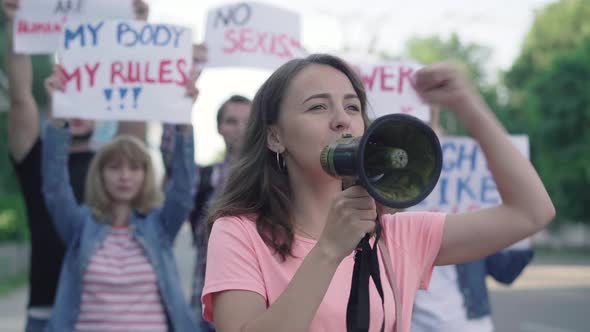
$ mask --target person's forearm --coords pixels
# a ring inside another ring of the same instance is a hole
[[[71,185],[68,168],[68,149],[71,139],[70,131],[64,128],[64,121],[60,120],[53,120],[45,127],[42,155],[42,191],[47,209],[52,217],[52,220],[58,233],[66,244],[70,243],[74,237],[76,230],[80,228],[83,218],[75,198]]]
[[[166,192],[166,195],[162,213],[165,231],[167,232],[171,240],[175,238],[179,230],[193,206],[192,191],[194,187],[194,179],[196,175],[196,166],[194,160],[194,141],[192,132],[176,133],[175,138],[176,144],[173,159],[173,170],[169,188]]]
[[[516,209],[526,217],[536,229],[540,229],[550,222],[555,213],[553,204],[540,179],[532,165],[514,146],[505,130],[480,97],[474,97],[457,111],[465,126],[480,145],[485,156],[491,173],[496,183],[498,191],[505,206]]]
[[[261,331],[308,331],[311,322],[315,316],[329,286],[335,272],[339,264],[339,260],[334,258],[320,246],[316,245],[310,252],[304,260],[286,289],[272,305],[259,317],[255,319],[245,326],[242,331],[246,332]]]
[[[14,51],[13,28],[13,22],[10,21],[6,23],[5,36],[5,42],[6,67],[9,86],[10,98],[12,105],[17,104],[26,103],[33,99],[32,90],[33,73],[31,59],[29,55],[21,54],[16,54]]]

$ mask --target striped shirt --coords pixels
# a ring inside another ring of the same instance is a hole
[[[155,273],[151,264],[142,249],[127,228],[114,228],[90,260],[87,268],[83,276],[83,285],[80,314],[74,331],[167,331],[166,315],[158,289]]]

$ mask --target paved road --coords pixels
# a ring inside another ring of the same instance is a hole
[[[494,322],[498,332],[586,332],[590,330],[590,257],[579,257],[577,258],[539,258],[529,267],[511,288],[507,288],[491,283],[492,293],[492,301]]]
[[[491,295],[494,313],[493,317],[498,332],[585,332],[590,331],[589,323],[590,319],[590,257],[566,258],[560,257],[536,259],[533,264],[526,269],[524,273],[511,288],[505,288],[490,281]],[[0,299],[0,332],[17,332],[23,330],[24,322],[24,308],[26,304],[26,288],[22,288]],[[183,229],[177,241],[175,251],[184,287],[188,295],[190,288],[190,280],[192,276],[194,254],[190,242],[190,235],[188,229]]]

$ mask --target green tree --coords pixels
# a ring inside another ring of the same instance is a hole
[[[451,60],[457,61],[469,78],[475,82],[478,86],[485,86],[487,77],[485,67],[490,58],[492,52],[490,48],[474,43],[466,43],[462,42],[457,34],[453,33],[447,40],[442,39],[438,36],[432,36],[424,38],[415,37],[408,40],[405,46],[404,57],[414,59],[424,64],[430,64],[436,62]]]
[[[543,115],[533,110],[523,112],[525,100],[527,100],[528,87],[530,82],[553,62],[555,58],[568,53],[578,48],[590,35],[590,1],[584,0],[563,0],[547,6],[537,13],[532,26],[525,39],[519,56],[512,66],[504,75],[504,83],[509,92],[509,100],[508,107],[504,109],[503,118],[512,130],[527,130],[538,127],[540,121],[542,121]]]
[[[550,65],[556,57],[578,48],[590,35],[590,1],[584,0],[563,0],[549,5],[537,13],[533,24],[524,41],[521,52],[511,69],[506,74],[505,81],[509,88],[523,87],[532,78],[534,73]]]
[[[496,86],[489,83],[488,77],[486,73],[486,66],[488,63],[492,52],[490,48],[479,44],[462,42],[457,34],[453,33],[448,39],[442,39],[438,36],[420,37],[411,38],[406,43],[404,52],[402,57],[412,59],[424,64],[430,64],[442,61],[455,61],[480,91],[493,110],[498,109]],[[454,116],[452,112],[443,111],[440,118],[441,125],[445,130],[447,134],[454,135],[466,135],[467,133],[460,123]]]
[[[589,128],[589,111],[590,51],[590,1],[582,0],[562,0],[546,7],[538,12],[523,45],[520,55],[504,76],[504,82],[509,92],[508,105],[503,110],[501,117],[511,130],[528,133],[531,141],[531,158],[554,200],[558,211],[558,220],[564,221],[568,220],[590,222],[590,211],[586,207],[589,201],[586,189],[589,183],[590,171],[588,167],[590,160],[589,150],[590,138],[587,133]]]
[[[527,84],[524,100],[524,110],[528,113],[542,114],[542,119],[536,128],[536,147],[533,159],[556,205],[562,220],[581,221],[590,221],[590,212],[587,208],[590,204],[590,197],[587,193],[590,185],[590,37],[585,42],[569,54],[559,56],[545,69],[537,73]]]

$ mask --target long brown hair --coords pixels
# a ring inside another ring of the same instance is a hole
[[[222,193],[215,201],[211,209],[207,220],[211,226],[219,217],[249,215],[255,218],[258,232],[266,244],[278,253],[283,260],[292,253],[291,249],[294,237],[291,208],[291,193],[286,170],[282,170],[277,163],[276,154],[267,148],[267,132],[270,126],[277,123],[282,102],[291,82],[299,72],[310,65],[316,64],[330,66],[346,75],[350,81],[361,103],[361,110],[366,127],[369,121],[366,115],[366,94],[362,82],[351,68],[342,60],[334,56],[323,54],[315,54],[302,59],[291,60],[276,70],[259,89],[254,98],[247,128],[243,138],[245,143],[239,157],[233,165],[229,177]]]

